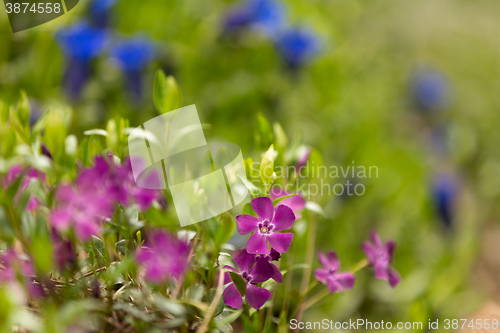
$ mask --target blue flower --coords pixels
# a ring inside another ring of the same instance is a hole
[[[240,28],[251,28],[262,31],[265,34],[271,37],[276,36],[286,25],[286,14],[283,6],[278,0],[250,0],[245,3],[230,10],[226,16],[225,22],[224,26],[226,30],[232,30]]]
[[[304,28],[289,28],[282,33],[278,38],[276,42],[276,45],[279,52],[288,65],[293,68],[299,67],[303,65],[320,52],[321,47],[320,38],[315,33],[308,29]]]
[[[153,42],[147,38],[138,36],[133,38],[119,42],[113,47],[110,54],[112,59],[120,66],[124,73],[130,90],[138,97],[142,95],[142,86],[141,73],[145,66],[155,58],[155,48]]]
[[[100,55],[106,44],[108,39],[107,34],[105,30],[98,29],[91,27],[87,22],[81,21],[71,26],[58,32],[56,38],[67,57],[75,58],[85,60],[89,60]]]
[[[412,91],[414,101],[419,109],[426,111],[443,109],[446,105],[448,101],[448,83],[445,77],[440,72],[426,70],[418,72],[414,77]]]
[[[448,174],[442,173],[437,176],[433,181],[432,190],[432,195],[434,202],[435,209],[437,214],[443,223],[447,227],[451,227],[453,220],[453,211],[455,203],[459,190],[459,186],[455,178]]]
[[[92,22],[93,26],[100,28],[104,28],[108,27],[110,18],[109,19],[111,9],[115,4],[119,0],[94,0],[91,4],[89,8],[89,14],[91,22]]]
[[[87,22],[81,21],[73,25],[58,32],[56,38],[66,57],[66,68],[64,76],[64,85],[69,95],[73,99],[78,98],[89,76],[90,70],[90,61],[94,58],[98,57],[102,52],[106,45],[108,40],[108,33],[104,30],[98,29],[91,27]]]

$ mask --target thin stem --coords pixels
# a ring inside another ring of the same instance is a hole
[[[221,268],[219,272],[219,276],[217,288],[212,302],[206,313],[202,322],[197,331],[197,333],[205,333],[216,309],[223,292],[223,288],[224,274],[225,273],[224,268]]]
[[[304,299],[309,289],[309,285],[312,268],[312,264],[314,257],[314,248],[316,232],[317,222],[317,217],[315,213],[311,213],[311,216],[309,225],[307,245],[306,252],[306,261],[305,261],[308,265],[304,270],[301,284],[301,288],[299,304],[297,310],[296,318],[299,323],[302,318],[303,312],[305,311],[303,299]],[[298,332],[298,327],[297,329],[293,332]]]

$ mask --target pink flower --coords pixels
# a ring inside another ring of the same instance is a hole
[[[354,274],[347,272],[339,273],[340,267],[340,261],[335,251],[329,251],[327,256],[320,251],[318,251],[319,261],[325,267],[323,268],[317,269],[313,272],[316,279],[327,286],[330,294],[337,292],[345,293],[345,289],[351,290],[353,287],[355,282],[355,278]]]
[[[283,253],[288,251],[293,238],[293,233],[282,233],[276,232],[291,228],[295,220],[295,216],[292,210],[288,206],[280,205],[275,211],[272,200],[267,197],[259,197],[252,200],[251,204],[258,217],[244,214],[236,216],[238,230],[241,236],[256,231],[249,239],[246,248],[249,254],[270,254],[271,252],[268,246],[267,242],[278,252]]]
[[[296,195],[292,197],[285,199],[278,203],[276,207],[283,205],[290,207],[294,213],[297,220],[298,220],[303,216],[299,213],[306,208],[306,201],[304,197],[298,192],[290,192],[285,190],[278,187],[273,187],[270,193],[270,195],[273,201],[279,198],[284,196],[288,196],[296,193]]]
[[[371,242],[367,241],[362,244],[362,249],[368,259],[374,270],[374,276],[379,279],[388,281],[391,287],[395,287],[401,281],[401,277],[397,271],[390,266],[393,260],[396,247],[396,243],[391,240],[387,241],[384,245],[379,235],[375,231],[371,231],[370,236]]]
[[[42,172],[37,170],[30,167],[24,167],[20,165],[14,165],[3,179],[3,186],[6,188],[10,187],[19,177],[23,177],[19,188],[14,200],[17,203],[21,195],[28,187],[32,179],[37,179],[41,182],[45,182],[45,174]],[[31,211],[35,210],[40,203],[36,196],[32,195],[29,200],[25,208],[26,210]]]
[[[78,177],[76,182],[80,188],[87,190],[92,190],[101,193],[105,193],[114,203],[118,203],[124,205],[129,205],[132,200],[137,203],[143,211],[147,210],[159,196],[160,192],[156,190],[145,189],[138,187],[134,181],[130,160],[127,157],[121,166],[115,164],[111,156],[107,158],[97,155],[94,159],[94,166],[83,170]],[[159,177],[155,174],[152,174],[151,177]]]
[[[167,233],[159,231],[155,234],[147,241],[145,246],[138,250],[136,257],[137,263],[145,269],[145,279],[154,284],[162,284],[171,278],[179,278],[185,270],[189,260],[189,256],[190,248],[188,244]]]
[[[11,249],[5,252],[0,252],[0,283],[14,283],[21,282],[21,284],[25,286],[30,296],[35,298],[42,297],[44,294],[42,287],[34,282],[35,270],[31,261],[24,259]]]
[[[53,227],[60,232],[66,232],[72,227],[77,238],[82,241],[86,241],[90,240],[92,235],[99,235],[101,222],[103,218],[111,216],[112,210],[112,204],[109,196],[104,193],[100,193],[91,188],[74,188],[68,185],[62,185],[56,191],[55,197],[58,205],[49,215],[49,219]]]

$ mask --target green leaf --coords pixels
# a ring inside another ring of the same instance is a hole
[[[323,217],[325,217],[325,214],[321,206],[318,204],[312,201],[307,201],[306,204],[305,209],[306,209],[319,215]]]
[[[128,240],[124,239],[122,240],[121,240],[115,244],[115,249],[123,255],[125,255],[126,249],[128,245]]]
[[[106,137],[106,143],[107,147],[115,151],[118,143],[118,136],[117,127],[115,119],[110,119],[107,124],[106,127],[106,131],[108,134]]]
[[[231,279],[238,290],[242,297],[245,296],[246,290],[246,283],[242,276],[232,271],[230,271],[228,272],[231,278]]]
[[[275,139],[277,145],[282,148],[286,148],[288,144],[288,137],[287,137],[285,132],[281,125],[279,123],[275,122],[274,124],[273,122],[273,127]]]
[[[248,215],[256,216],[256,214],[252,207],[250,202],[244,205],[242,213]]]
[[[280,197],[273,201],[273,205],[275,206],[282,201],[286,199],[294,196],[298,194],[299,193],[295,193],[290,195]]]
[[[214,243],[219,246],[225,243],[230,239],[234,232],[236,228],[236,223],[235,221],[230,214],[222,214],[220,223],[215,232],[214,237]]]
[[[104,257],[105,247],[105,245],[103,241],[99,238],[93,235],[92,236],[92,242],[95,250],[96,250],[99,257]]]
[[[238,176],[245,186],[246,186],[250,193],[253,197],[257,197],[261,196],[261,190],[252,183],[245,178],[238,175]]]
[[[257,146],[260,150],[264,150],[268,148],[273,142],[273,130],[270,124],[263,114],[259,113],[256,118],[255,135],[255,142]]]
[[[265,154],[261,162],[260,167],[260,176],[263,183],[267,186],[273,182],[274,178],[274,147],[271,143],[271,145],[268,150]]]
[[[157,70],[155,78],[154,91],[153,98],[155,106],[158,112],[162,114],[182,107],[182,103],[183,99],[182,92],[179,87],[174,77],[170,76],[166,77],[164,72],[161,70]]]
[[[21,91],[21,96],[18,104],[17,111],[18,116],[22,126],[29,132],[29,128],[30,108],[29,100],[27,95],[25,91],[23,91],[25,90]]]
[[[229,324],[233,322],[238,318],[239,318],[243,311],[243,309],[240,309],[233,312],[231,312],[227,315],[223,317],[223,318],[219,320],[215,320],[215,322],[218,328],[221,329],[225,329],[225,327]]]

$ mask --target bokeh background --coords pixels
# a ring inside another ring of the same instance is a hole
[[[304,321],[328,319],[339,320],[362,318],[374,321],[424,321],[430,319],[465,318],[489,300],[500,301],[499,219],[500,179],[500,38],[500,2],[492,0],[423,0],[419,1],[307,0],[280,1],[277,8],[252,8],[245,1],[201,0],[98,0],[94,2],[82,0],[73,11],[43,26],[12,35],[3,7],[0,16],[0,98],[8,104],[16,104],[21,89],[27,91],[32,107],[32,121],[46,109],[62,105],[71,107],[71,132],[82,140],[84,131],[105,126],[108,119],[119,116],[129,119],[132,128],[155,116],[152,94],[155,71],[161,69],[174,77],[183,93],[184,105],[196,104],[209,141],[230,141],[241,146],[244,157],[260,158],[263,151],[255,142],[255,122],[260,113],[272,123],[280,122],[290,140],[316,149],[326,166],[378,166],[378,178],[356,179],[367,187],[364,196],[321,195],[316,198],[327,215],[319,220],[316,247],[321,250],[336,249],[346,270],[364,257],[359,246],[373,227],[385,238],[394,238],[398,244],[395,263],[404,280],[395,290],[371,277],[369,271],[358,273],[356,288],[344,296],[332,295],[304,313]],[[305,236],[298,231],[294,262],[301,263]],[[332,184],[346,182],[349,178],[327,179]]]

